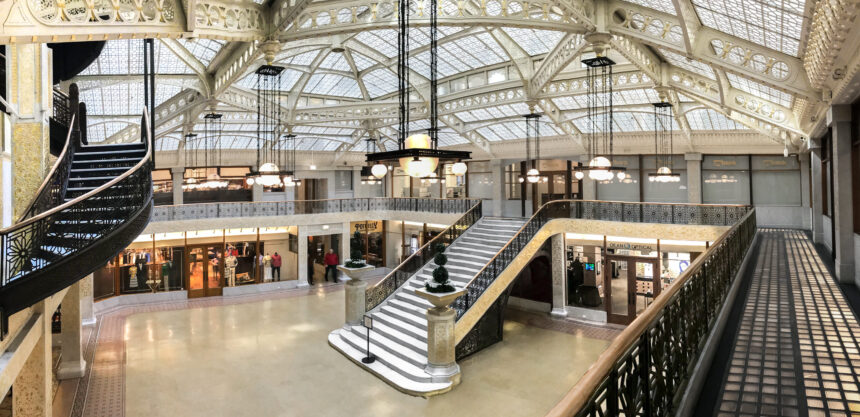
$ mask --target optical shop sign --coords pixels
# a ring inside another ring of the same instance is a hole
[[[357,231],[363,233],[380,233],[383,231],[382,226],[382,221],[375,220],[373,221],[355,222],[351,222],[351,229],[353,233]]]
[[[606,247],[613,249],[636,250],[642,251],[645,250],[650,251],[656,249],[656,244],[642,243],[616,242],[608,242]]]

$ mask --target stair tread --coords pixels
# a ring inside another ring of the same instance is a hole
[[[426,326],[423,328],[416,325],[409,321],[403,320],[398,316],[381,309],[371,314],[376,321],[378,319],[390,326],[394,327],[400,331],[425,342],[426,344],[427,333]]]
[[[426,363],[427,349],[427,345],[426,338],[423,340],[417,338],[381,322],[374,321],[373,328],[371,331],[371,344],[376,339],[381,343],[388,343],[390,348],[393,345],[404,347],[410,351],[406,355],[409,356],[414,360],[418,360],[420,364],[422,360]],[[352,326],[362,337],[365,333],[365,329],[361,326]]]
[[[426,373],[423,368],[386,350],[381,346],[377,345],[377,350],[372,349],[378,342],[378,335],[371,332],[371,352],[378,357],[385,357],[386,363],[393,358],[393,362],[399,362],[406,366],[403,368],[398,367],[398,371],[406,371],[413,376],[423,377],[425,376],[430,377]],[[341,337],[347,339],[360,348],[363,354],[366,348],[366,334],[356,326],[350,326],[349,331],[341,332]],[[423,362],[418,362],[426,365],[427,359],[423,357]]]

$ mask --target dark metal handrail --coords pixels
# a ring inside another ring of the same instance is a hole
[[[141,131],[146,154],[136,165],[117,177],[97,188],[72,200],[42,212],[10,227],[0,230],[0,249],[4,255],[0,267],[0,288],[20,279],[26,279],[27,275],[41,270],[60,260],[83,250],[114,231],[152,202],[151,163],[152,150],[147,139],[151,134],[148,126],[149,114],[145,108],[142,122],[147,128]],[[63,225],[64,229],[57,229],[54,225]]]
[[[544,204],[476,275],[465,285],[466,293],[455,300],[452,306],[457,312],[458,320],[469,309],[549,220],[562,218],[606,221],[728,226],[733,224],[751,210],[750,206],[730,205],[681,204],[578,200],[555,200]]]
[[[382,280],[367,288],[365,293],[366,311],[372,310],[390,296],[416,273],[422,269],[429,261],[433,259],[439,250],[444,250],[468,229],[480,220],[482,216],[482,201],[478,200],[461,218],[425,244],[388,274]]]
[[[36,192],[28,207],[20,217],[18,221],[21,222],[53,207],[60,205],[65,195],[65,191],[67,186],[77,142],[76,138],[77,132],[70,127],[74,121],[76,116],[72,115],[68,125],[69,127],[64,147],[51,169]]]
[[[756,233],[755,209],[751,209],[728,231],[715,241],[703,255],[698,257],[689,268],[616,338],[579,381],[547,415],[552,417],[622,415],[674,415],[678,404],[705,343],[725,302],[731,286]]]

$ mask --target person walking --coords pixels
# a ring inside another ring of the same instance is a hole
[[[330,248],[328,252],[325,256],[324,261],[326,269],[325,281],[329,280],[328,279],[329,271],[331,271],[332,277],[332,281],[336,283],[338,282],[338,275],[337,266],[339,263],[338,255],[335,253],[334,248]]]
[[[280,271],[282,260],[281,256],[276,252],[271,256],[272,274],[272,278],[275,279],[275,275],[277,275],[276,281],[280,281]]]

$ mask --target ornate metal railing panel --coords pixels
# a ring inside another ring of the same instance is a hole
[[[695,210],[690,214],[705,224],[735,220],[736,224],[710,247],[699,259],[640,316],[619,335],[580,381],[548,415],[554,416],[673,415],[690,376],[727,296],[734,279],[755,236],[756,226],[755,212],[747,207],[730,207],[724,209],[713,207],[703,210]]]
[[[67,128],[72,125],[72,118],[74,111],[72,108],[71,100],[69,96],[57,90],[53,90],[53,113],[52,118]]]
[[[466,212],[481,200],[470,199],[395,198],[355,198],[351,199],[316,200],[302,200],[271,202],[245,202],[207,203],[154,207],[152,221],[167,221],[221,218],[250,217],[339,213],[366,211],[405,211],[447,214],[454,214]]]
[[[463,202],[471,201],[475,204],[459,219],[441,233],[425,244],[376,284],[367,288],[365,295],[366,311],[370,311],[390,296],[412,276],[427,264],[437,254],[440,242],[443,250],[473,225],[479,221],[482,216],[482,200],[460,200],[451,204],[444,204],[444,200],[440,203],[435,200],[425,199],[393,199],[398,201],[391,202],[396,206],[411,203],[404,200],[429,200],[427,201],[412,201],[413,209],[435,210],[455,210],[461,207]]]
[[[0,231],[0,249],[4,255],[0,265],[0,289],[24,279],[75,253],[87,248],[108,235],[152,202],[151,168],[149,142],[145,140],[147,155],[134,167],[121,176],[92,191],[69,202],[56,206]],[[46,201],[55,201],[57,194],[61,200],[66,193],[56,190],[49,193]],[[52,174],[62,178],[62,172],[58,169]],[[68,177],[67,170],[64,175]]]
[[[675,223],[676,219],[683,220],[675,224],[697,224],[726,226],[735,224],[740,217],[753,209],[749,206],[723,206],[675,204],[556,200],[548,203],[541,207],[509,242],[475,276],[467,285],[465,294],[455,300],[452,306],[457,312],[457,319],[463,316],[524,248],[547,222],[553,219],[567,218],[624,222],[659,223]],[[478,346],[486,346],[499,340],[475,340],[474,332],[482,334],[486,333],[476,327],[460,342]],[[473,352],[470,348],[458,346],[458,351]]]

